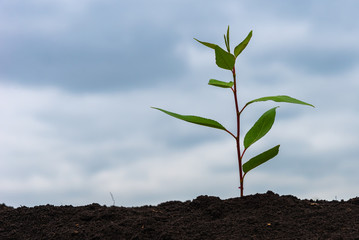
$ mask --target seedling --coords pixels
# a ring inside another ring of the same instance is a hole
[[[240,117],[245,108],[251,104],[256,102],[271,101],[305,105],[313,107],[313,105],[285,95],[269,96],[255,99],[246,103],[241,109],[239,108],[236,75],[235,63],[237,58],[247,46],[252,36],[252,31],[250,31],[246,38],[234,48],[234,52],[232,54],[230,50],[229,25],[227,31],[227,33],[223,35],[227,52],[219,46],[215,44],[201,41],[195,38],[196,41],[214,50],[216,65],[220,68],[231,71],[233,77],[233,81],[225,82],[214,79],[210,79],[208,84],[217,87],[230,89],[234,96],[236,115],[236,132],[232,133],[217,121],[197,116],[177,114],[160,108],[152,107],[153,108],[161,111],[173,117],[192,123],[218,129],[225,131],[235,139],[236,145],[239,168],[240,192],[240,196],[243,196],[244,184],[244,178],[248,172],[278,155],[280,144],[250,159],[243,164],[244,155],[248,148],[267,134],[271,128],[275,120],[277,106],[270,109],[263,114],[254,124],[246,134],[243,141],[243,151],[241,151],[240,136]]]

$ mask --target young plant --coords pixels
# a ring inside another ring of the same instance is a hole
[[[237,96],[238,92],[238,88],[236,78],[236,73],[235,64],[237,58],[247,46],[252,36],[252,31],[250,31],[246,38],[239,44],[235,47],[232,54],[230,50],[229,26],[228,25],[227,32],[224,36],[226,51],[219,46],[215,44],[204,42],[194,38],[196,41],[214,50],[216,65],[220,68],[231,71],[233,77],[233,81],[225,82],[213,79],[210,79],[208,84],[217,87],[230,89],[232,92],[234,97],[236,116],[236,132],[232,133],[217,121],[197,116],[187,115],[182,115],[159,108],[153,107],[152,108],[159,110],[171,116],[188,122],[222,130],[225,131],[235,139],[236,145],[239,168],[240,192],[240,196],[243,196],[244,184],[244,178],[249,171],[271,159],[278,154],[280,145],[277,145],[270,149],[254,157],[243,163],[244,155],[248,148],[268,133],[272,126],[275,120],[276,112],[277,107],[272,108],[265,112],[254,124],[246,134],[243,141],[243,151],[241,151],[240,136],[240,118],[243,110],[251,104],[256,102],[271,101],[305,105],[313,107],[313,105],[285,95],[269,96],[256,99],[248,102],[240,109]]]

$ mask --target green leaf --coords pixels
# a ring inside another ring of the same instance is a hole
[[[201,41],[195,38],[194,38],[196,41],[210,48],[215,49],[215,47],[218,45],[210,43]]]
[[[214,86],[224,88],[230,88],[232,87],[234,83],[232,81],[228,82],[225,82],[213,79],[210,79],[208,84]]]
[[[209,119],[201,117],[188,115],[182,115],[167,111],[159,108],[153,107],[151,108],[159,110],[169,115],[178,119],[186,121],[192,123],[205,126],[219,129],[224,130],[226,130],[221,124],[214,120]]]
[[[218,46],[215,46],[215,50],[216,62],[217,66],[224,69],[232,70],[234,66],[235,62],[235,58],[232,54],[227,52]]]
[[[224,35],[225,47],[226,45],[227,52],[230,52],[229,49],[228,43],[227,42],[226,35]]]
[[[229,27],[228,25],[227,31],[227,35],[224,35],[224,39],[226,47],[228,52],[230,53],[230,49],[229,36]]]
[[[249,42],[252,36],[252,31],[250,31],[250,32],[247,36],[240,44],[235,47],[234,52],[235,57],[236,57],[245,49]]]
[[[244,146],[246,149],[261,138],[266,135],[271,128],[274,122],[276,114],[276,108],[279,108],[277,107],[276,107],[269,110],[262,115],[253,126],[247,133],[245,136],[244,141]]]
[[[278,154],[280,145],[278,145],[274,147],[252,158],[245,163],[243,165],[243,169],[244,173],[246,173],[258,166],[262,164],[276,156]]]
[[[246,104],[247,105],[248,105],[255,102],[266,101],[271,100],[277,102],[283,102],[297,104],[307,105],[313,107],[315,107],[314,106],[310,104],[299,100],[285,95],[280,95],[276,96],[271,96],[259,98],[251,101]]]

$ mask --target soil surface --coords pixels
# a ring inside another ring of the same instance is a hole
[[[0,239],[87,239],[160,239],[164,240],[181,239],[221,239],[225,240],[238,239],[359,239],[359,197],[344,201],[301,200],[292,196],[280,196],[270,191],[265,194],[259,194],[224,200],[209,196],[200,196],[193,200],[184,202],[176,201],[170,201],[154,206],[130,207],[108,207],[95,204],[77,207],[69,206],[56,206],[48,205],[44,206],[12,208],[1,203],[0,208]]]

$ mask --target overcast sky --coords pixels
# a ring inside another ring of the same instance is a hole
[[[111,193],[117,205],[134,206],[159,203],[170,200],[189,200],[201,195],[212,195],[227,198],[239,196],[239,181],[235,142],[226,132],[179,121],[149,107],[154,106],[184,114],[192,114],[215,119],[232,131],[236,130],[233,97],[230,90],[207,86],[209,78],[231,81],[230,71],[217,68],[213,51],[196,42],[193,38],[218,44],[224,47],[223,36],[229,24],[232,49],[253,30],[252,40],[237,60],[240,105],[259,97],[285,94],[313,104],[317,108],[269,102],[252,104],[242,115],[242,137],[263,112],[272,107],[278,106],[276,122],[269,133],[246,152],[246,160],[280,143],[279,156],[249,172],[245,179],[245,194],[263,193],[270,190],[282,195],[294,195],[300,198],[327,199],[348,199],[358,196],[359,172],[359,20],[357,13],[359,2],[354,0],[250,1],[180,1],[52,0],[0,1],[0,202],[12,206],[52,204],[59,205],[112,204]]]

